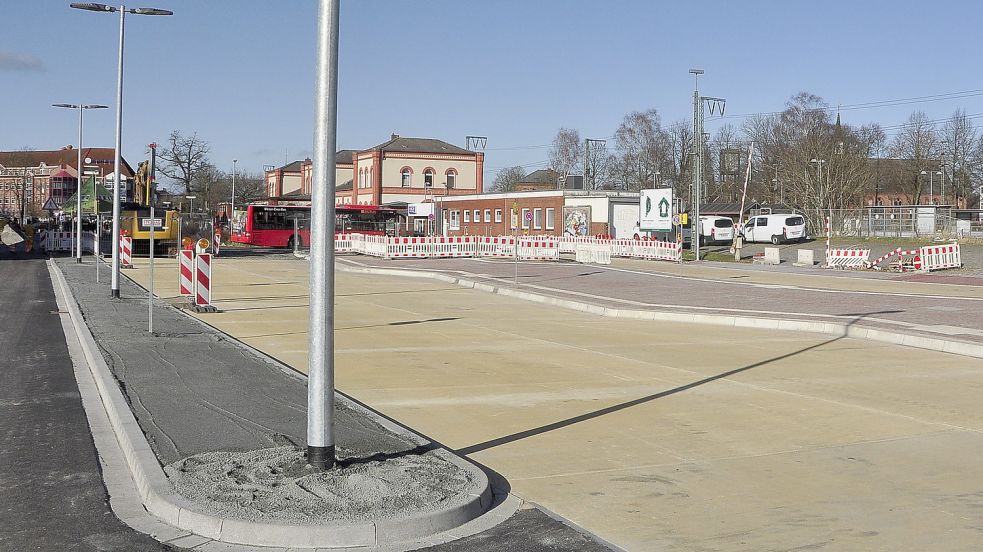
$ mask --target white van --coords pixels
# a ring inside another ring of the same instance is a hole
[[[700,233],[701,243],[711,244],[721,242],[729,243],[733,241],[734,235],[734,224],[731,218],[720,216],[700,216]]]
[[[748,220],[743,229],[743,236],[747,242],[769,242],[777,244],[793,241],[806,240],[805,218],[798,214],[769,214],[754,217]]]

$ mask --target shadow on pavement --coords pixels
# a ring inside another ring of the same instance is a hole
[[[556,430],[626,409],[658,399],[674,395],[731,376],[756,368],[793,357],[834,343],[846,337],[846,330],[843,335],[788,353],[711,376],[671,389],[569,418],[535,428],[522,431],[455,450],[457,454],[465,456]],[[865,317],[876,314],[881,314],[888,311],[863,313],[846,325],[848,327],[860,321]]]

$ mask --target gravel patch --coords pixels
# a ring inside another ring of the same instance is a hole
[[[207,513],[222,517],[258,521],[303,524],[346,523],[405,518],[444,509],[465,502],[469,493],[481,491],[471,473],[453,464],[439,451],[400,455],[382,459],[345,459],[351,451],[339,450],[339,468],[320,473],[307,465],[304,450],[294,447],[278,447],[246,452],[215,452],[196,455],[171,464],[164,468],[176,491],[196,504]]]

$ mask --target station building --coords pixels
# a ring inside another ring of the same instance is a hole
[[[549,190],[482,194],[435,198],[435,206],[440,218],[444,235],[452,236],[473,235],[577,235],[581,236],[610,235],[620,238],[631,238],[639,220],[639,192],[599,190]]]
[[[394,133],[388,141],[364,150],[342,150],[336,153],[336,204],[345,204],[404,207],[410,203],[420,203],[440,197],[480,194],[483,190],[484,153],[468,150],[437,139],[402,137]],[[267,194],[271,203],[302,203],[310,201],[313,178],[313,165],[309,158],[266,172]]]

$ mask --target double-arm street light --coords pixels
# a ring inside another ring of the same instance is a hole
[[[119,287],[120,265],[119,251],[120,229],[120,196],[121,162],[122,97],[123,85],[123,63],[125,16],[128,12],[135,15],[173,15],[172,11],[153,8],[135,8],[127,9],[124,4],[117,7],[95,3],[71,3],[70,7],[89,11],[104,12],[116,12],[120,13],[119,28],[116,108],[116,128],[114,165],[112,236],[112,260],[111,283],[111,296],[117,299],[120,295]]]
[[[83,175],[82,152],[83,147],[82,143],[83,139],[83,114],[85,109],[105,109],[109,106],[98,104],[72,104],[62,103],[60,104],[52,104],[53,107],[64,108],[78,109],[79,115],[78,160],[77,170],[76,209],[75,244],[76,260],[77,264],[82,262],[82,237],[81,239],[82,227],[81,219],[82,211],[82,189]]]

